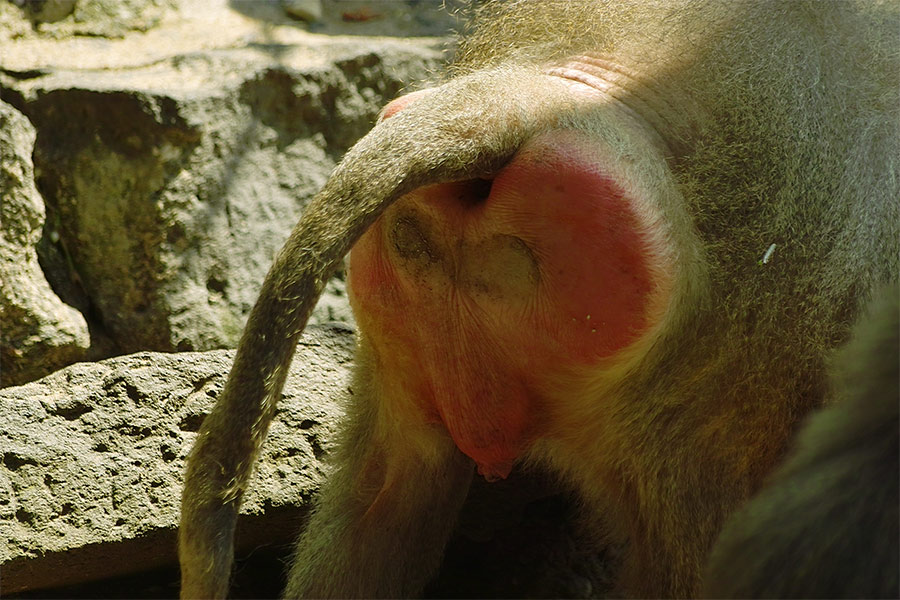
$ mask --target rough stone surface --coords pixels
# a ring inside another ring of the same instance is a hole
[[[60,288],[77,280],[73,302],[91,310],[121,351],[154,350],[200,350],[234,346],[266,270],[310,197],[316,193],[343,152],[371,126],[381,106],[399,92],[405,82],[425,75],[423,55],[438,58],[426,46],[387,41],[365,46],[330,41],[317,47],[243,47],[178,57],[127,71],[58,71],[36,79],[16,82],[11,88],[17,95],[15,102],[35,124],[38,133],[35,151],[38,184],[48,202],[48,238],[60,241],[42,246]],[[332,282],[312,322],[351,319],[346,304],[342,278]]]
[[[263,35],[270,39],[290,42],[309,33],[332,36],[399,37],[403,38],[444,36],[461,25],[460,10],[471,0],[321,0],[321,17],[310,24],[291,15],[290,0],[76,0],[73,12],[62,20],[46,20],[18,8],[9,1],[0,2],[0,43],[4,43],[3,67],[26,71],[38,64],[63,68],[75,66],[89,68],[144,64],[150,60],[205,48],[224,47]],[[111,39],[119,43],[123,52],[99,52]],[[8,47],[7,41],[15,42],[15,48]],[[34,4],[34,0],[12,0]]]
[[[200,424],[224,385],[234,352],[222,350],[202,353],[142,353],[70,366],[38,381],[0,391],[0,540],[0,591],[25,598],[153,598],[177,596],[176,537],[184,463]],[[332,446],[349,384],[354,337],[347,325],[310,327],[302,338],[260,460],[243,503],[236,536],[238,560],[234,597],[275,597],[280,591],[290,546],[327,470],[323,462]],[[510,479],[496,484],[475,480],[442,568],[426,591],[427,597],[596,597],[609,587],[609,569],[601,551],[583,543],[570,503],[556,486],[533,474],[514,473]]]
[[[0,373],[1,385],[12,385],[30,380],[84,357],[90,344],[87,324],[80,312],[62,302],[52,290],[39,265],[35,246],[40,237],[45,217],[44,204],[34,184],[32,160],[35,132],[28,120],[9,105],[0,101],[0,242]]]
[[[202,421],[222,389],[233,357],[233,350],[198,353],[161,354],[144,352],[95,363],[77,363],[41,380],[0,391],[0,540],[0,577],[4,594],[125,574],[175,562],[175,530],[178,520],[184,462]],[[312,327],[303,336],[256,473],[242,504],[241,518],[254,527],[238,537],[243,549],[265,542],[285,543],[295,534],[296,524],[285,525],[285,518],[295,522],[324,474],[320,457],[329,449],[341,412],[338,400],[347,389],[354,334],[345,328]],[[258,517],[269,514],[265,527]]]
[[[34,153],[36,183],[46,201],[47,220],[42,233],[27,240],[36,246],[45,275],[61,299],[81,312],[90,329],[90,356],[58,353],[44,361],[17,359],[16,367],[5,367],[4,385],[23,383],[79,358],[93,359],[143,350],[184,351],[234,347],[267,268],[307,203],[347,148],[371,127],[381,107],[411,82],[424,79],[440,62],[442,42],[437,39],[314,35],[289,18],[280,2],[130,0],[106,11],[106,0],[81,0],[65,20],[18,30],[12,26],[24,13],[10,3],[0,3],[0,41],[0,95],[29,117],[37,131]],[[330,281],[310,322],[352,321],[342,272]],[[399,21],[382,19],[405,3],[385,3],[376,18],[347,22],[340,16],[360,3],[327,3],[322,28],[370,27]],[[433,3],[420,3],[408,28],[444,32]],[[83,323],[79,339],[68,346],[85,349]],[[15,343],[11,354],[22,353],[21,343]],[[27,313],[23,321],[42,320]]]
[[[177,0],[11,0],[23,9],[21,14],[31,24],[31,29],[21,26],[21,21],[11,9],[0,12],[0,25],[20,25],[6,28],[7,36],[14,38],[23,37],[33,32],[56,39],[75,35],[113,38],[120,37],[131,31],[145,31],[158,24],[165,15],[177,6]]]

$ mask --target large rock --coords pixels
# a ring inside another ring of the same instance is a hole
[[[0,541],[0,588],[6,594],[23,594],[27,597],[173,597],[177,595],[176,536],[184,463],[200,424],[222,390],[234,353],[225,350],[200,353],[139,353],[98,362],[75,364],[36,382],[0,390]],[[281,590],[284,562],[289,559],[290,545],[327,470],[322,462],[333,445],[349,383],[354,337],[344,326],[310,327],[303,336],[260,459],[243,502],[235,540],[239,562],[233,591],[240,597],[275,597]],[[583,544],[579,525],[557,484],[516,472],[507,481],[492,483],[476,478],[442,568],[426,591],[427,597],[595,597],[608,589],[610,569],[597,547]]]
[[[222,389],[234,352],[225,350],[204,353],[157,354],[145,352],[99,362],[75,364],[38,381],[0,391],[0,540],[0,588],[6,594],[116,576],[175,562],[175,540],[184,463],[203,418]],[[354,335],[345,328],[312,327],[304,334],[254,477],[242,504],[237,551],[266,544],[286,543],[295,535],[298,521],[324,475],[320,459],[330,447],[341,411],[338,400],[347,388]]]
[[[34,184],[32,159],[35,131],[27,119],[9,105],[0,100],[0,217],[0,282],[0,386],[14,385],[33,379],[84,357],[90,343],[87,324],[80,312],[62,302],[52,290],[39,265],[35,245],[40,238],[45,216],[44,203]]]
[[[36,243],[42,269],[57,295],[83,315],[58,307],[54,333],[42,324],[37,335],[16,331],[4,349],[3,386],[31,380],[78,359],[93,359],[142,350],[199,350],[234,347],[267,268],[310,197],[317,191],[345,150],[372,126],[381,107],[411,82],[423,79],[439,65],[443,39],[333,36],[310,33],[289,18],[278,0],[253,2],[170,0],[78,0],[71,14],[54,23],[36,22],[31,3],[24,10],[0,1],[0,95],[30,118],[37,130],[34,177],[48,207],[42,238],[34,228],[17,257],[40,277],[32,248]],[[448,22],[434,2],[394,3],[359,23],[341,18],[366,3],[328,3],[319,30],[362,33],[382,31],[447,32]],[[311,322],[352,321],[341,272],[328,285]],[[48,308],[24,307],[4,320],[22,325],[48,322]],[[34,194],[30,165],[20,186]],[[36,284],[19,284],[6,274],[15,295]],[[45,304],[56,297],[49,290],[39,293]],[[87,344],[85,318],[90,331],[90,353],[83,354]],[[4,196],[5,211],[20,213]],[[3,229],[17,225],[5,217]]]
[[[40,78],[16,81],[17,104],[37,126],[35,154],[38,184],[47,200],[51,235],[60,243],[44,248],[50,254],[65,257],[55,275],[62,286],[76,279],[85,298],[72,301],[88,306],[123,352],[142,350],[200,350],[234,346],[266,270],[308,200],[321,186],[343,152],[371,126],[380,108],[408,82],[426,74],[422,54],[436,60],[438,55],[423,45],[385,41],[370,46],[329,40],[316,46],[227,49],[177,57],[149,66],[121,71],[88,72],[59,70]],[[349,320],[342,279],[332,282],[312,321]]]

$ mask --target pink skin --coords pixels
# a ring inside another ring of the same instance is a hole
[[[404,109],[409,104],[425,95],[429,94],[434,90],[430,89],[426,89],[407,94],[396,99],[387,104],[382,110],[379,119],[379,121],[387,119]]]
[[[544,433],[542,391],[551,377],[573,368],[588,367],[614,356],[638,340],[653,324],[651,296],[657,288],[645,226],[629,197],[603,168],[584,132],[550,131],[528,141],[492,181],[472,181],[423,187],[394,203],[351,251],[350,296],[361,328],[374,349],[382,377],[397,378],[393,387],[412,397],[430,421],[444,423],[460,450],[477,462],[479,472],[488,479],[505,478],[526,446]],[[383,114],[387,119],[414,98],[404,97],[387,106]]]

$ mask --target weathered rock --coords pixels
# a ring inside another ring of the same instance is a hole
[[[56,68],[43,74],[38,63],[29,65],[14,51],[18,77],[3,76],[6,96],[34,122],[38,133],[34,155],[38,184],[48,204],[48,226],[41,250],[51,283],[68,302],[81,308],[98,329],[110,336],[119,353],[143,350],[202,350],[234,346],[265,273],[308,199],[319,189],[342,153],[370,128],[381,106],[399,93],[406,83],[425,77],[441,57],[434,40],[410,40],[329,38],[293,31],[270,43],[260,38],[227,47],[168,56],[142,66],[113,69]],[[330,284],[311,321],[352,320],[341,276]]]
[[[76,0],[12,0],[12,2],[21,8],[29,19],[36,23],[59,21],[67,17],[74,11]]]
[[[233,357],[233,350],[202,353],[157,354],[145,352],[94,363],[75,364],[36,382],[0,391],[0,540],[0,588],[6,594],[119,575],[175,562],[175,530],[178,520],[184,462],[202,420],[222,388]],[[312,327],[304,334],[254,477],[242,504],[238,551],[264,543],[286,543],[296,534],[297,522],[323,475],[321,456],[330,447],[341,411],[337,398],[347,391],[349,366],[354,342],[352,332],[342,327]]]
[[[71,366],[38,381],[0,391],[0,537],[0,586],[6,594],[23,594],[27,597],[169,597],[177,594],[176,535],[184,463],[201,422],[222,389],[234,352],[224,350],[201,353],[143,353]],[[236,539],[238,555],[245,567],[237,570],[238,593],[248,597],[272,597],[280,591],[283,566],[312,497],[326,473],[322,460],[332,446],[349,384],[354,338],[348,327],[311,327],[303,336],[253,479],[243,501]],[[509,480],[492,484],[476,478],[442,569],[425,593],[429,597],[594,597],[609,587],[609,567],[595,547],[583,545],[570,507],[555,484],[516,472]],[[111,584],[108,580],[132,573],[136,574]],[[248,554],[259,558],[247,564]]]
[[[304,21],[313,22],[319,21],[322,17],[323,13],[322,6],[322,0],[283,0],[282,4],[286,13],[293,18],[299,19]]]
[[[463,14],[472,1],[462,0],[274,0],[77,0],[71,15],[49,6],[51,1],[61,8],[71,0],[14,0],[0,3],[0,43],[4,44],[4,55],[0,59],[5,68],[16,70],[31,68],[37,63],[56,68],[90,68],[148,64],[151,60],[209,48],[232,47],[248,40],[267,37],[270,42],[289,43],[308,32],[333,36],[380,36],[411,37],[446,36],[464,23]],[[42,3],[41,10],[21,10],[14,4],[23,2],[35,7]],[[114,38],[118,47],[113,51],[103,42]],[[317,18],[312,23],[301,21],[304,15]],[[94,52],[105,46],[108,52]]]
[[[47,36],[58,38],[71,35],[120,37],[131,31],[145,31],[158,23],[166,13],[176,7],[178,0],[12,0],[14,4],[19,5],[23,12],[23,16],[31,22],[36,30]]]
[[[0,100],[0,215],[0,282],[0,385],[7,386],[31,380],[84,357],[90,343],[87,325],[80,312],[62,302],[52,290],[39,266],[35,246],[40,237],[45,217],[44,203],[34,184],[32,160],[35,132],[28,120],[9,105]]]

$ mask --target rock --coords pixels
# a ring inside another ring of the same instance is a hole
[[[38,132],[34,155],[38,185],[47,200],[48,226],[41,250],[50,280],[66,299],[89,315],[95,329],[108,335],[116,353],[144,350],[185,351],[234,347],[265,273],[308,199],[319,189],[343,152],[371,127],[382,105],[397,95],[406,83],[425,77],[441,58],[433,40],[369,39],[368,43],[291,31],[274,40],[245,40],[236,47],[200,50],[159,59],[145,65],[111,69],[56,68],[41,72],[38,63],[17,63],[17,77],[2,77],[7,97],[32,120]],[[352,320],[341,274],[330,283],[311,321]],[[89,63],[97,58],[88,50],[82,58]],[[13,61],[26,58],[12,51]]]
[[[222,350],[202,353],[139,353],[98,362],[72,365],[38,381],[0,391],[0,537],[0,585],[5,593],[29,597],[171,597],[177,594],[176,537],[184,463],[202,421],[222,389],[235,352]],[[350,380],[355,336],[346,325],[309,327],[302,338],[255,473],[243,500],[236,538],[236,597],[273,597],[280,591],[284,565],[312,498],[328,471],[322,461],[333,446]],[[514,472],[508,480],[490,484],[477,477],[459,520],[458,533],[449,545],[443,567],[426,591],[426,597],[589,597],[609,590],[610,570],[601,551],[583,542],[573,503],[560,493],[558,484],[531,473]]]
[[[62,302],[50,287],[38,262],[35,245],[40,238],[45,216],[44,202],[34,185],[32,160],[35,132],[28,120],[8,104],[0,101],[0,202],[0,281],[0,324],[0,386],[19,384],[49,373],[60,367],[83,358],[90,344],[87,324],[80,312]]]
[[[33,23],[35,31],[42,35],[59,39],[63,37],[76,35],[85,36],[121,37],[131,31],[144,31],[158,24],[163,17],[175,7],[176,0],[13,0],[13,3],[21,7],[24,17]]]
[[[321,0],[283,0],[283,4],[285,12],[292,17],[305,21],[312,22],[319,21],[322,17],[323,13]]]
[[[0,520],[0,572],[4,594],[120,575],[176,562],[175,529],[178,522],[184,463],[200,424],[221,391],[234,354],[232,350],[201,353],[160,354],[145,352],[99,362],[75,364],[39,381],[0,391]],[[238,552],[264,544],[288,543],[296,533],[297,523],[324,474],[321,457],[330,448],[341,412],[337,398],[346,393],[354,336],[343,327],[311,327],[302,338],[255,475],[243,502],[237,539]]]
[[[24,10],[29,19],[36,22],[53,22],[61,20],[70,15],[75,9],[76,0],[13,0],[14,3]]]

